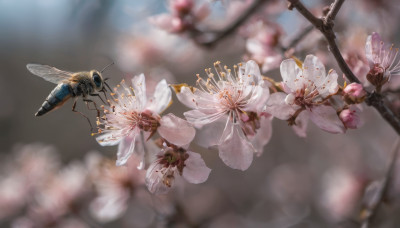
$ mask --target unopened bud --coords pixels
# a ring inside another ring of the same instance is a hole
[[[352,106],[348,109],[346,109],[342,110],[339,116],[346,128],[355,129],[356,129],[362,126],[363,124],[363,122],[360,117],[360,111],[357,107],[353,106]]]
[[[366,96],[366,93],[361,84],[355,83],[351,83],[344,88],[343,93],[344,99],[348,104],[352,104],[359,103],[363,102]]]

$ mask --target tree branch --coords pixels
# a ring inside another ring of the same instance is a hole
[[[298,43],[304,39],[314,28],[314,26],[313,25],[309,25],[311,26],[306,27],[298,36],[289,43],[286,47],[282,47],[282,52],[285,52],[291,49],[292,48],[296,47]]]
[[[325,23],[329,23],[334,21],[336,17],[336,16],[339,11],[341,7],[344,2],[344,0],[338,0],[336,1],[335,1],[331,4],[330,9],[328,13],[325,18]]]
[[[334,34],[333,29],[334,24],[332,20],[335,18],[338,12],[344,1],[345,0],[335,0],[332,4],[329,11],[326,15],[325,19],[316,18],[299,0],[288,0],[289,4],[289,10],[296,8],[315,28],[319,29],[326,39],[328,43],[330,52],[333,54],[341,70],[345,75],[350,82],[361,83],[358,79],[353,73],[345,61],[336,43]],[[398,135],[400,135],[400,121],[394,113],[384,104],[383,97],[379,93],[373,92],[368,92],[368,95],[366,101],[367,104],[374,107],[387,122],[391,125]]]
[[[211,40],[202,41],[202,37],[195,37],[195,40],[197,44],[207,47],[211,47],[218,43],[220,41],[227,37],[231,34],[245,22],[252,15],[265,3],[269,1],[267,0],[255,0],[251,6],[230,25],[222,31],[219,32],[215,34],[215,37]]]

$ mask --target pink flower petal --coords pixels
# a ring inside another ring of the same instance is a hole
[[[185,166],[183,170],[182,176],[189,182],[195,184],[203,183],[207,180],[209,175],[211,171],[211,169],[207,167],[204,161],[201,157],[200,154],[189,151],[186,152],[190,155],[189,156],[187,160],[185,160]]]
[[[220,138],[225,128],[225,127],[227,120],[227,116],[224,116],[219,119],[211,124],[203,126],[196,134],[195,139],[196,144],[203,147],[208,148],[218,145],[219,143]]]
[[[168,186],[163,183],[163,173],[159,172],[162,170],[163,167],[164,166],[156,161],[151,164],[146,173],[145,183],[150,192],[154,194],[163,194],[167,193],[170,189]]]
[[[196,102],[197,96],[191,92],[190,88],[183,86],[180,91],[180,92],[176,94],[177,97],[180,102],[190,108],[194,109],[197,107]]]
[[[280,70],[283,81],[286,85],[291,91],[296,91],[297,88],[296,88],[295,84],[297,75],[301,72],[299,67],[297,66],[296,62],[292,59],[287,59],[283,61],[282,62],[280,66]]]
[[[192,111],[185,112],[184,115],[188,121],[189,122],[193,124],[194,126],[199,127],[214,122],[226,114],[223,112],[218,112],[218,110],[210,110],[215,112],[211,113],[205,113],[201,111],[197,110],[190,110]]]
[[[339,86],[337,82],[338,76],[336,72],[337,71],[331,70],[326,78],[325,77],[323,81],[319,81],[317,82],[321,84],[314,83],[317,87],[318,91],[322,97],[326,97],[332,94],[334,94],[339,90]]]
[[[228,119],[226,126],[220,141],[219,148],[219,155],[223,162],[228,166],[234,169],[238,169],[243,171],[248,169],[252,162],[255,150],[244,134],[239,124],[235,124]]]
[[[366,57],[368,60],[370,64],[370,68],[372,68],[374,63],[378,61],[379,60],[379,56],[383,47],[381,44],[382,44],[382,40],[379,34],[375,32],[371,34],[373,35],[368,36],[367,39],[365,49]]]
[[[263,149],[265,145],[269,142],[272,136],[272,116],[267,116],[262,115],[260,119],[260,127],[257,131],[256,135],[252,138],[251,139],[251,143],[253,146],[256,152],[256,156],[260,156],[263,152]]]
[[[176,116],[171,113],[169,113],[161,118],[160,122],[160,126],[158,128],[158,133],[165,139],[169,142],[178,146],[183,146],[188,144],[192,141],[194,137],[196,132],[192,125],[190,125],[187,121]]]
[[[134,151],[135,147],[135,143],[136,137],[139,133],[139,131],[136,127],[130,134],[130,135],[123,138],[119,144],[118,148],[116,165],[119,166],[121,166],[125,165],[129,158],[131,156]]]
[[[148,109],[155,113],[159,113],[158,114],[162,112],[170,105],[172,93],[165,79],[162,79],[157,85],[155,89],[154,96],[150,99],[149,100],[150,105],[146,108]]]
[[[334,109],[330,106],[321,105],[319,106],[313,107],[310,112],[310,118],[313,123],[317,125],[321,129],[331,133],[344,133],[346,129],[345,128],[342,122],[339,118],[337,114],[335,109]]]
[[[305,138],[307,135],[307,130],[309,119],[309,112],[307,111],[302,111],[297,117],[295,121],[295,125],[292,126],[292,128],[296,134],[300,137]]]
[[[132,80],[132,86],[139,105],[140,109],[143,109],[146,105],[147,100],[146,93],[146,87],[145,78],[144,74],[140,74],[139,76],[135,76]]]
[[[287,94],[285,93],[280,92],[276,92],[276,93],[271,94],[267,102],[266,109],[266,111],[275,117],[282,120],[286,120],[290,118],[295,112],[296,111],[292,106],[287,104],[285,101]]]
[[[326,78],[326,73],[325,68],[321,61],[316,56],[312,55],[307,55],[303,64],[303,74],[305,78],[314,82],[314,83],[317,87],[322,84],[323,84]]]
[[[114,137],[113,134],[115,134],[114,132],[110,132],[101,135],[97,137],[96,138],[97,142],[102,146],[113,146],[118,144],[121,140],[122,139],[118,137]]]

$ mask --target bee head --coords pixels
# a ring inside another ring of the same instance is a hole
[[[103,88],[104,81],[101,75],[102,74],[95,70],[91,71],[91,77],[93,82],[95,86],[97,91],[101,91]]]

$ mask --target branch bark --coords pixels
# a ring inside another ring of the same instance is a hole
[[[201,37],[199,37],[195,38],[196,43],[203,46],[207,47],[211,47],[218,43],[220,41],[227,37],[231,34],[245,22],[246,22],[248,18],[254,14],[261,6],[267,2],[269,1],[267,0],[255,0],[251,6],[230,25],[222,31],[219,32],[215,34],[215,37],[211,40],[202,41]],[[208,32],[204,32],[202,33],[206,33]]]
[[[330,52],[333,54],[341,70],[349,81],[352,82],[361,83],[358,79],[353,73],[345,61],[336,43],[333,28],[334,25],[333,20],[336,16],[339,10],[344,2],[344,0],[335,0],[332,4],[328,13],[326,17],[321,19],[316,17],[298,0],[289,0],[289,9],[296,9],[316,28],[324,35],[328,43]],[[392,112],[388,106],[384,104],[384,99],[382,95],[378,93],[374,92],[368,92],[368,95],[366,101],[367,104],[374,107],[387,122],[391,125],[398,135],[400,135],[400,121],[398,117]]]

